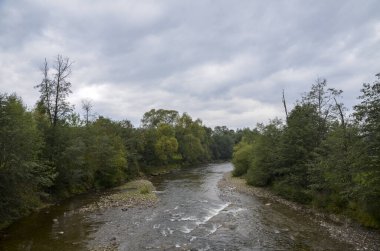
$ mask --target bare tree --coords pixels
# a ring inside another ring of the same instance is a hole
[[[49,68],[46,59],[44,64],[42,68],[43,75],[43,79],[41,83],[35,87],[40,89],[39,90],[41,94],[40,98],[47,112],[51,124],[54,128],[56,126],[58,121],[66,116],[72,109],[67,100],[68,95],[71,93],[71,83],[67,80],[71,74],[71,67],[72,63],[70,62],[69,58],[64,58],[58,54],[52,69],[53,72],[51,78],[49,76]]]
[[[72,63],[70,62],[69,58],[64,58],[60,55],[58,55],[54,66],[55,72],[53,81],[54,93],[54,97],[53,124],[54,128],[57,123],[58,119],[67,114],[71,109],[66,99],[69,94],[72,93],[71,88],[71,83],[67,81],[71,73],[71,67]]]
[[[286,104],[285,96],[284,91],[284,90],[283,88],[282,95],[282,100],[285,112],[286,118],[286,122],[288,119],[288,112]]]
[[[341,95],[343,91],[333,88],[327,88],[327,79],[317,79],[315,84],[313,84],[310,92],[306,93],[302,99],[302,103],[306,104],[310,104],[316,107],[318,113],[325,123],[329,120],[333,120],[337,118],[341,121],[343,127],[345,123],[343,111],[344,110],[343,105],[344,104],[338,103],[337,98]]]
[[[318,78],[315,83],[316,84],[313,84],[311,89],[302,99],[302,103],[304,103],[311,104],[315,106],[319,115],[322,118],[326,121],[330,113],[332,105],[331,104],[331,96],[329,92],[327,92],[326,88],[327,84],[327,80]]]
[[[337,97],[339,97],[343,92],[342,90],[338,90],[334,88],[329,88],[328,91],[330,92],[335,104],[335,105],[332,110],[340,119],[341,124],[342,128],[344,128],[346,127],[345,116],[344,111],[346,110],[343,104],[338,102]]]
[[[88,99],[85,99],[81,101],[82,105],[82,108],[85,112],[86,125],[88,125],[89,121],[90,112],[93,106],[92,101]]]

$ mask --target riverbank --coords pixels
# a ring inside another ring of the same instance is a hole
[[[143,167],[141,168],[144,175],[149,176],[157,176],[167,174],[180,169],[182,167],[179,165],[166,165],[164,166],[151,166]]]
[[[266,206],[270,207],[272,203],[279,203],[286,206],[299,213],[308,217],[325,228],[332,237],[350,244],[355,247],[355,250],[379,250],[380,244],[380,233],[379,231],[367,229],[362,227],[358,224],[350,220],[337,215],[324,213],[312,208],[293,202],[284,199],[272,193],[269,189],[265,188],[255,187],[247,185],[244,179],[232,176],[230,171],[223,176],[223,177],[218,183],[218,187],[223,191],[234,191],[266,200]]]
[[[115,198],[114,194],[132,193],[136,196],[144,195],[137,186],[123,186],[118,189],[85,195],[77,196],[27,217],[12,226],[0,242],[0,250],[14,251],[27,250],[39,250],[43,251],[58,250],[74,251],[79,250],[206,250],[356,250],[352,245],[331,237],[324,227],[310,219],[308,215],[302,214],[276,202],[239,193],[231,186],[218,189],[218,182],[223,179],[223,175],[234,168],[230,163],[203,165],[192,168],[186,168],[161,176],[151,176],[150,181],[155,185],[151,192],[158,197],[157,203],[146,207],[140,204],[111,203],[80,213],[80,209],[94,203]]]
[[[104,210],[108,208],[115,207],[122,207],[121,210],[125,211],[132,207],[150,207],[154,206],[158,199],[154,192],[155,188],[151,182],[147,180],[143,179],[131,181],[121,186],[112,189],[109,194],[101,196],[99,200],[83,207],[78,211],[81,213],[94,212]]]
[[[86,214],[86,213],[101,214],[106,210],[114,208],[123,212],[137,208],[140,210],[150,208],[155,206],[158,201],[153,184],[149,181],[144,179],[139,179],[127,183],[121,186],[115,188],[111,190],[110,194],[102,196],[99,200],[86,206],[79,209],[79,212]],[[115,237],[111,237],[107,242],[99,243],[90,247],[90,251],[114,251],[118,249],[119,245]]]

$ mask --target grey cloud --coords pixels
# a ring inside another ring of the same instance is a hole
[[[75,61],[72,78],[74,93],[70,100],[78,105],[81,98],[94,98],[96,112],[118,119],[129,118],[137,125],[143,113],[152,108],[168,108],[187,112],[195,117],[200,117],[209,125],[223,124],[234,127],[252,126],[256,123],[277,116],[283,116],[281,104],[281,90],[285,89],[289,103],[294,102],[319,77],[327,78],[331,86],[344,90],[345,103],[350,107],[355,103],[362,83],[373,81],[373,75],[380,71],[380,19],[378,12],[380,5],[377,0],[359,1],[234,1],[230,0],[180,1],[173,0],[159,1],[73,1],[3,1],[0,5],[0,69],[0,81],[1,91],[16,91],[31,107],[39,94],[31,87],[40,81],[39,67],[45,57],[51,60],[58,53],[68,56]]]

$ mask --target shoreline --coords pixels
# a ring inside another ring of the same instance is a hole
[[[350,244],[357,250],[378,250],[380,246],[380,232],[376,230],[367,229],[361,226],[357,223],[338,215],[328,214],[306,206],[287,200],[276,195],[268,189],[259,187],[255,187],[247,185],[244,179],[232,176],[231,172],[229,172],[224,174],[222,179],[218,183],[218,188],[222,190],[228,190],[233,191],[273,202],[281,204],[297,212],[308,216],[315,222],[325,228],[332,237]],[[270,206],[270,203],[265,204]]]
[[[158,199],[155,192],[156,190],[152,182],[146,179],[138,179],[126,183],[123,185],[112,189],[109,194],[101,196],[99,200],[79,209],[78,213],[89,213],[95,215],[103,215],[104,212],[108,210],[120,210],[124,212],[135,209],[145,210],[156,206]],[[87,249],[91,251],[114,251],[118,250],[120,244],[114,236],[106,242],[91,242],[87,244]]]
[[[107,195],[102,195],[99,200],[83,207],[78,210],[78,212],[83,213],[92,213],[104,210],[115,207],[122,207],[121,211],[126,211],[130,208],[135,207],[144,207],[142,208],[153,207],[157,203],[158,199],[154,192],[155,188],[152,183],[148,180],[144,179],[138,179],[125,183],[125,184],[110,190]]]

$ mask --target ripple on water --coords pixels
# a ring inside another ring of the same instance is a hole
[[[207,223],[209,220],[217,215],[226,208],[230,205],[230,203],[226,203],[220,206],[221,207],[213,208],[209,209],[207,215],[204,217],[203,217],[201,221],[197,221],[197,225],[199,225]]]
[[[166,230],[161,230],[161,234],[165,237],[167,236],[167,234]]]
[[[185,225],[181,227],[180,231],[187,234],[192,232],[195,228],[191,228],[187,225]]]

